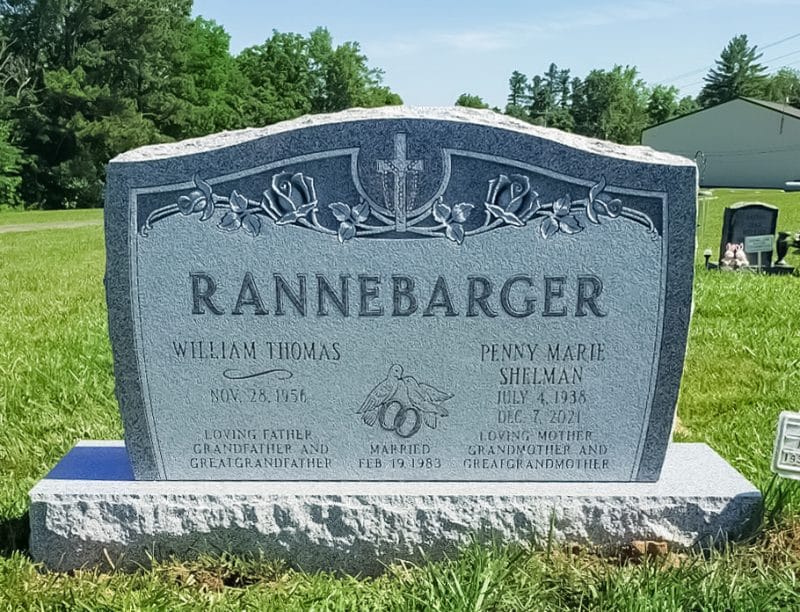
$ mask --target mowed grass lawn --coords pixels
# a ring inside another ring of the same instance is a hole
[[[769,489],[768,510],[783,510],[783,519],[771,523],[752,541],[720,553],[679,555],[637,563],[595,556],[590,551],[522,550],[473,546],[456,559],[417,567],[397,565],[377,579],[302,574],[282,567],[279,563],[226,557],[184,564],[166,563],[134,574],[81,572],[66,575],[42,572],[27,556],[27,492],[78,439],[121,438],[122,430],[113,393],[113,376],[102,281],[105,261],[101,226],[0,234],[0,458],[0,609],[208,609],[433,609],[576,609],[675,610],[679,609],[734,610],[799,609],[800,597],[800,484],[785,480],[773,485],[769,467],[776,419],[780,411],[800,408],[800,278],[708,272],[698,268],[690,341],[678,410],[682,425],[676,439],[707,442],[762,490]],[[718,247],[723,206],[736,201],[759,200],[780,206],[779,229],[800,232],[800,194],[715,190],[716,200],[708,200],[705,227],[700,227],[699,250]],[[0,225],[34,223],[35,215],[48,215],[47,224],[70,220],[68,213],[0,213]],[[789,261],[800,266],[800,256],[793,254]],[[100,218],[99,211],[90,211],[89,218]]]

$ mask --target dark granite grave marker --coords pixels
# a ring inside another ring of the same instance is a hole
[[[720,244],[720,258],[722,259],[727,244],[745,244],[745,237],[775,235],[777,222],[778,208],[767,204],[754,202],[740,202],[724,209],[722,236]],[[772,260],[773,250],[760,252],[761,267],[770,267]],[[746,252],[750,266],[759,266],[759,252]]]

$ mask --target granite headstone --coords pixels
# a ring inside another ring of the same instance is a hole
[[[180,480],[647,481],[657,480],[668,441],[683,361],[691,297],[696,169],[689,160],[583,149],[487,113],[470,123],[451,112],[390,118],[371,113],[346,113],[333,122],[296,123],[194,152],[192,145],[143,149],[117,157],[109,166],[106,214],[108,306],[118,394],[136,478]]]
[[[778,208],[765,203],[753,202],[740,202],[725,208],[723,219],[723,226],[720,247],[720,258],[722,258],[728,244],[745,244],[746,238],[758,236],[762,237],[775,235],[777,223]],[[769,267],[772,261],[773,249],[763,251],[744,249],[750,266],[758,266]]]
[[[669,444],[691,307],[695,210],[696,168],[691,161],[639,147],[626,147],[535,127],[485,110],[388,108],[305,118],[265,128],[140,149],[120,156],[109,165],[106,209],[107,291],[117,393],[126,441],[80,442],[31,492],[31,554],[49,568],[135,567],[152,559],[222,552],[267,554],[306,569],[376,573],[395,560],[437,559],[474,539],[524,543],[543,538],[607,547],[656,538],[682,548],[743,535],[762,505],[759,492],[704,444]]]

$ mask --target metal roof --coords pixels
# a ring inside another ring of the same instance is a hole
[[[800,119],[800,109],[785,103],[766,101],[748,97],[742,97],[740,98],[747,101],[781,113],[790,116]]]
[[[715,105],[700,109],[675,117],[673,117],[662,122],[651,125],[641,130],[643,132],[662,125],[679,120],[692,115],[704,112],[735,101],[740,100],[768,109],[793,118],[800,119],[800,109],[799,109],[788,104],[766,101],[748,97],[741,96]]]

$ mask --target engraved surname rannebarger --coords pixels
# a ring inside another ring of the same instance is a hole
[[[197,171],[192,179],[194,187],[178,197],[176,202],[157,209],[149,214],[140,231],[146,237],[154,223],[174,215],[193,216],[202,222],[216,220],[216,227],[223,232],[243,232],[252,237],[260,236],[266,223],[282,226],[292,225],[335,237],[341,244],[356,238],[444,238],[460,246],[466,238],[502,227],[525,228],[529,223],[535,227],[534,235],[547,239],[557,235],[572,235],[580,233],[589,225],[600,225],[602,221],[623,218],[644,226],[655,240],[657,233],[651,218],[646,214],[623,205],[621,200],[606,191],[606,179],[602,176],[587,189],[584,184],[570,187],[581,191],[581,197],[574,198],[567,189],[543,201],[533,184],[530,175],[537,172],[533,166],[493,156],[490,161],[510,166],[512,171],[486,176],[486,195],[476,194],[472,201],[449,201],[447,195],[453,157],[477,157],[470,152],[441,148],[445,168],[438,188],[428,201],[417,204],[419,178],[425,170],[424,160],[408,158],[406,133],[396,133],[392,143],[393,157],[375,160],[374,171],[380,176],[384,202],[375,201],[363,188],[358,172],[358,148],[321,152],[314,156],[352,156],[350,179],[358,195],[354,201],[322,201],[317,193],[317,180],[302,170],[302,164],[287,160],[270,165],[284,170],[272,174],[259,199],[251,197],[234,188],[226,195],[219,194]]]
[[[523,318],[538,314],[544,317],[605,317],[607,312],[602,303],[604,284],[598,276],[591,274],[534,276],[527,274],[515,274],[499,279],[478,275],[470,275],[455,282],[443,276],[425,279],[410,275],[342,274],[334,281],[322,274],[296,274],[293,278],[276,273],[262,281],[247,270],[241,280],[234,283],[219,279],[206,272],[190,272],[189,277],[190,312],[194,315],[240,315],[307,316],[380,317],[437,316],[496,317],[502,314],[514,318]]]

